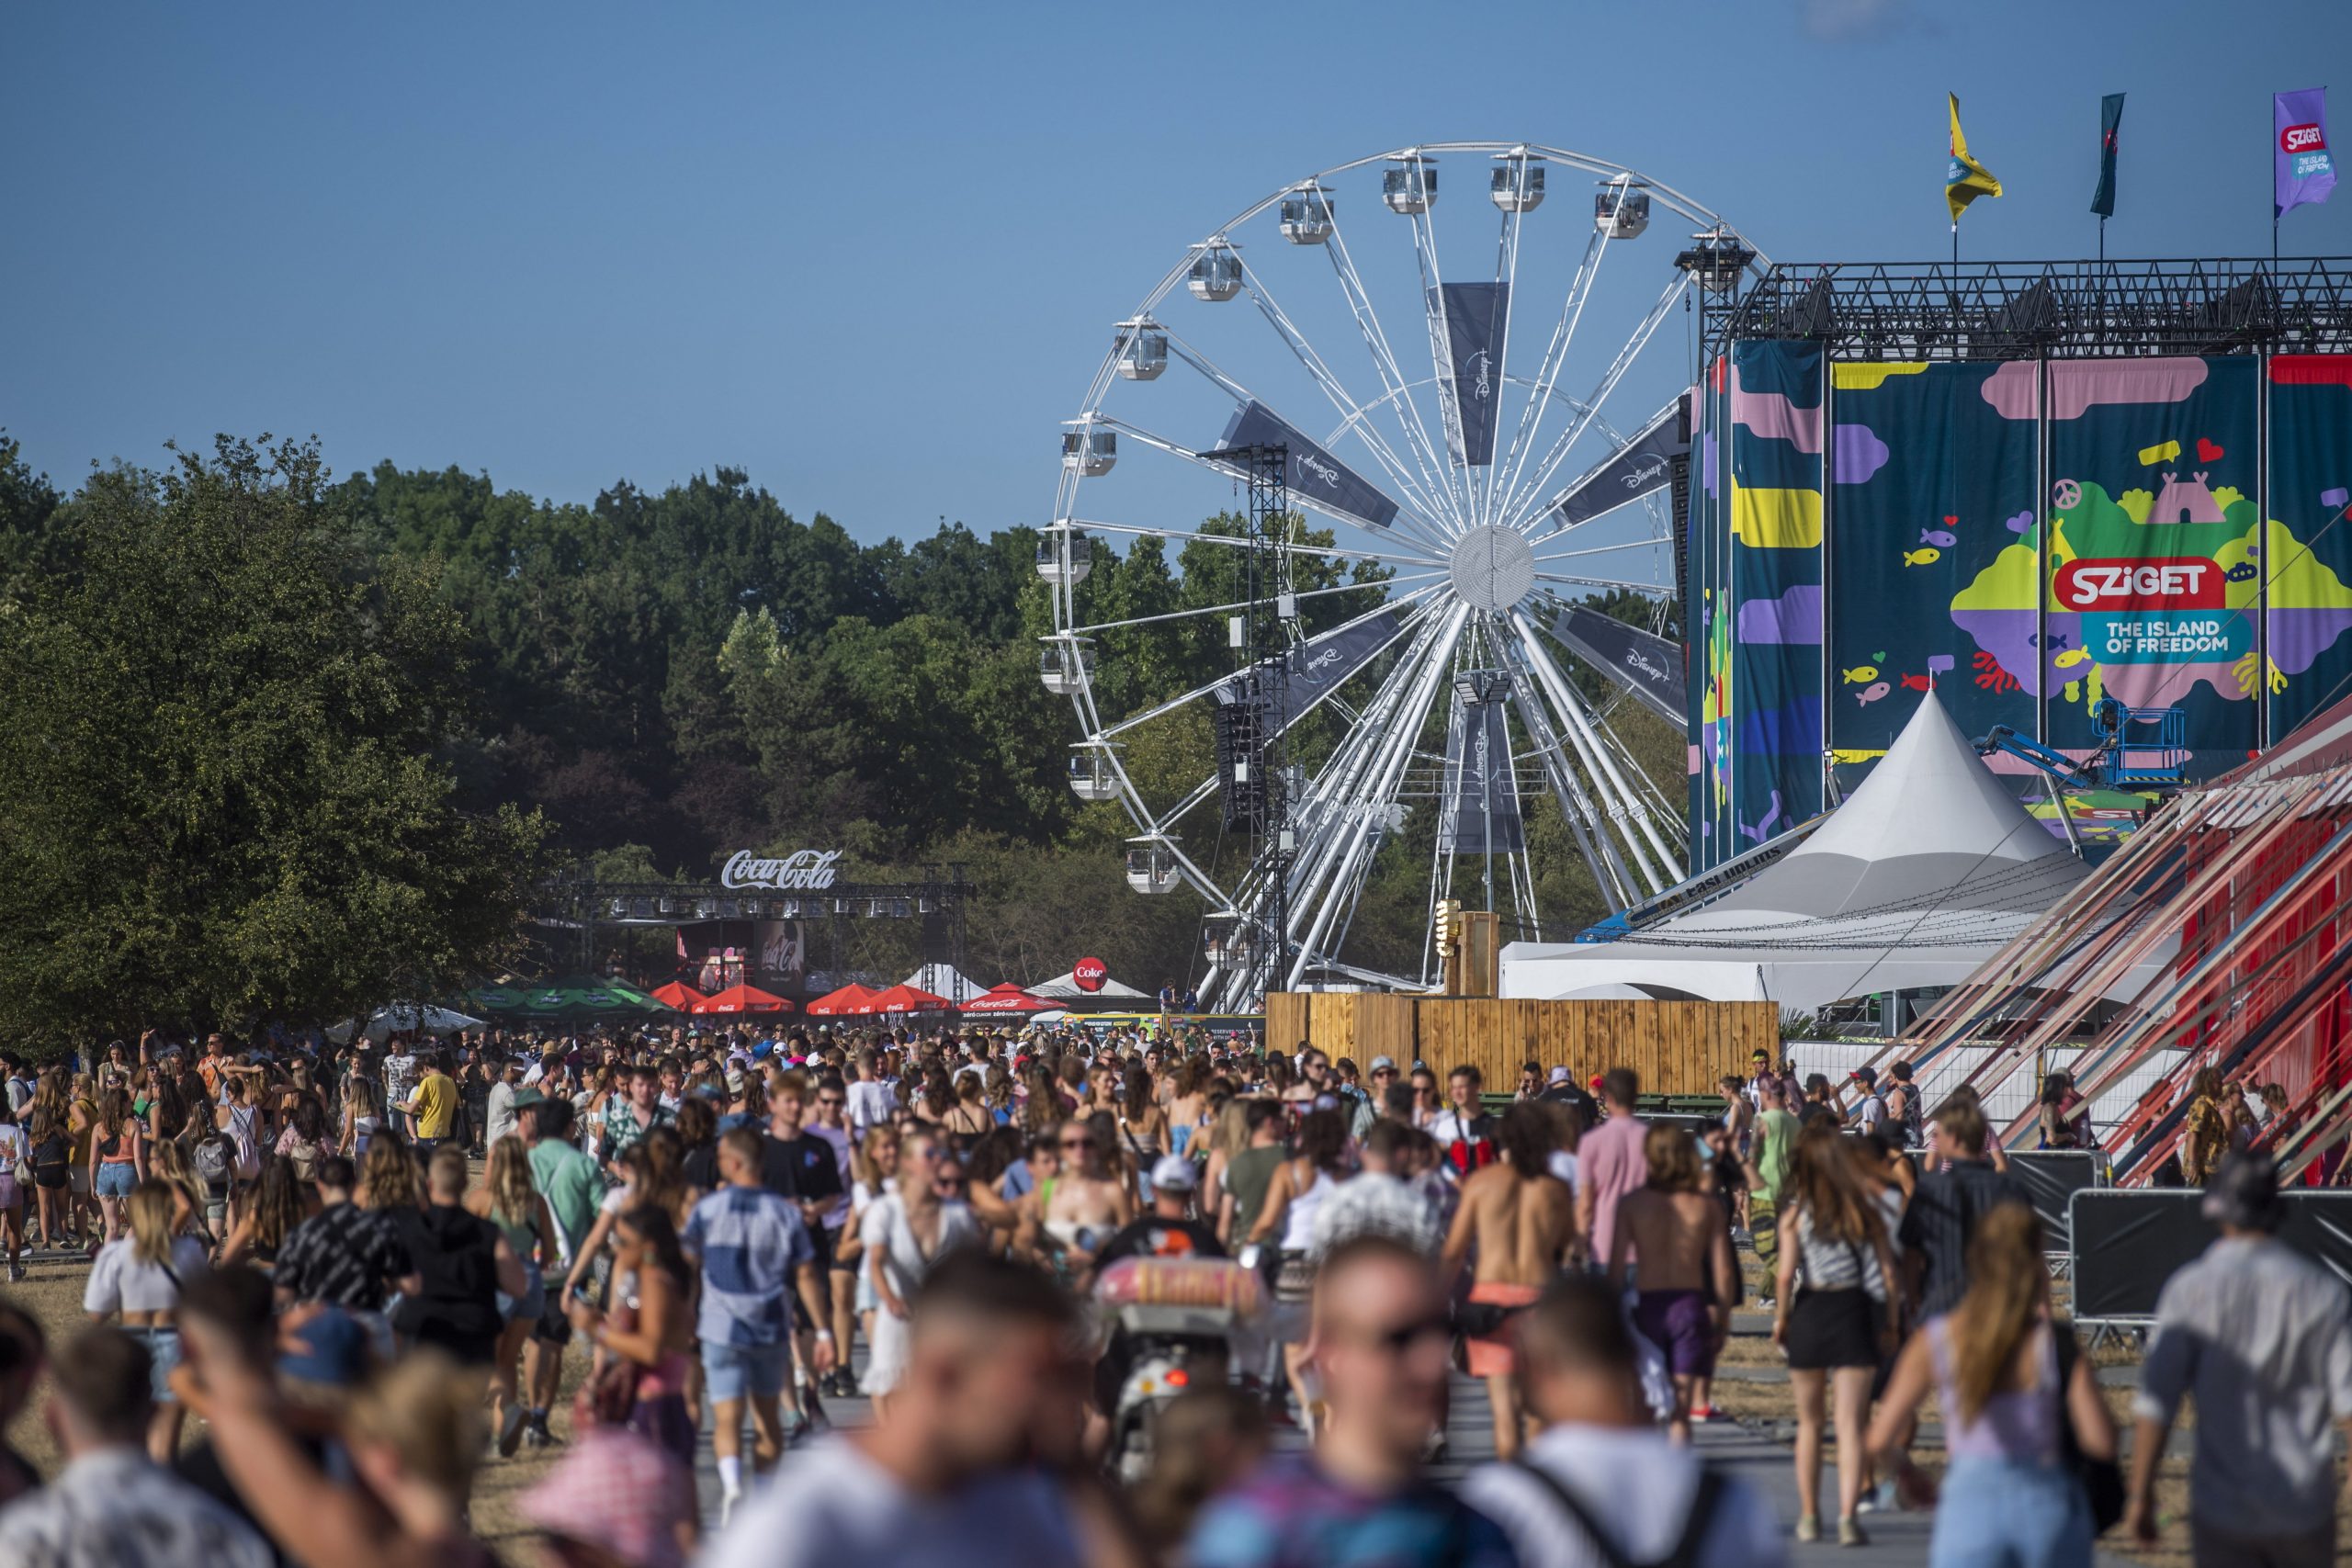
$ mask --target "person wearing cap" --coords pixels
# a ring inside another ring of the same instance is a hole
[[[1150,1169],[1151,1197],[1147,1213],[1114,1233],[1095,1254],[1095,1271],[1123,1258],[1138,1256],[1221,1258],[1227,1256],[1212,1225],[1193,1215],[1201,1179],[1199,1168],[1184,1156],[1171,1154],[1160,1156]]]
[[[1866,1135],[1877,1132],[1887,1117],[1886,1102],[1878,1090],[1876,1071],[1867,1066],[1854,1070],[1849,1077],[1848,1085],[1860,1094],[1850,1110],[1846,1107],[1847,1089],[1841,1089],[1837,1095],[1838,1105],[1851,1130]]]
[[[2267,1155],[2237,1152],[2224,1156],[2205,1191],[2201,1214],[2221,1233],[2198,1259],[2172,1275],[2159,1295],[2154,1333],[2140,1373],[2126,1528],[2143,1545],[2156,1541],[2155,1473],[2182,1398],[2193,1394],[2196,1405],[2188,1517],[2192,1561],[2201,1568],[2221,1564],[2324,1565],[2335,1562],[2337,1471],[2332,1425],[2352,1437],[2352,1295],[2334,1274],[2277,1239],[2285,1213],[2275,1164]]]

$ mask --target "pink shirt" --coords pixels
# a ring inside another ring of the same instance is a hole
[[[1647,1168],[1644,1146],[1648,1124],[1637,1116],[1611,1116],[1582,1137],[1577,1149],[1578,1178],[1593,1197],[1592,1258],[1597,1265],[1605,1267],[1610,1259],[1615,1213],[1620,1199],[1646,1183]]]

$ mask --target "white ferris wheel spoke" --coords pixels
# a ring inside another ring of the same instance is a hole
[[[1585,704],[1566,681],[1520,611],[1513,609],[1510,618],[1519,632],[1519,644],[1555,710],[1567,721],[1569,737],[1586,761],[1589,772],[1609,800],[1612,813],[1622,807],[1640,834],[1640,840],[1628,834],[1625,840],[1653,893],[1662,892],[1685,875],[1678,857],[1669,850],[1646,808],[1629,785],[1610,747],[1602,742],[1591,724]],[[1643,840],[1657,858],[1643,852]]]
[[[1254,401],[1271,410],[1271,406],[1238,379],[1220,369],[1203,352],[1170,331],[1169,337],[1170,351],[1242,406]],[[1358,432],[1393,479],[1396,479],[1416,509],[1428,514],[1436,511],[1426,493],[1395,460],[1394,456],[1368,427],[1361,427]],[[1409,514],[1401,509],[1394,525],[1404,525],[1404,532],[1436,550],[1444,548],[1437,532],[1442,525],[1434,522],[1425,525],[1416,524]],[[1389,530],[1374,530],[1371,525],[1359,519],[1355,525],[1385,538]],[[1339,400],[1347,395],[1334,384],[1325,389],[1328,395]],[[1354,406],[1351,399],[1343,404],[1342,412]]]
[[[1089,636],[1104,631],[1172,621],[1228,615],[1250,610],[1252,602],[1247,601],[1207,606],[1195,606],[1170,612],[1078,626],[1071,629],[1072,636]],[[1415,575],[1302,591],[1291,596],[1299,600],[1372,590],[1384,590],[1401,584],[1430,581],[1449,575],[1442,570]]]
[[[1417,405],[1405,390],[1408,384],[1345,244],[1344,231],[1334,210],[1331,217],[1332,229],[1324,247],[1329,254],[1338,279],[1384,386],[1385,401],[1394,410],[1400,428],[1413,450],[1428,492],[1447,500],[1449,516],[1431,520],[1449,535],[1466,524],[1450,489],[1443,483],[1444,461],[1435,448]]]
[[[1367,411],[1347,389],[1272,297],[1261,274],[1243,262],[1244,287],[1272,327],[1330,400],[1342,418],[1341,431],[1354,433],[1433,525],[1442,527],[1443,510],[1411,475],[1385,439],[1363,416]]]
[[[1197,542],[1246,549],[1253,547],[1247,537],[1189,529],[1115,524],[1101,520],[1074,517],[1057,520],[1071,527],[1089,532],[1134,536],[1185,544]],[[1435,569],[1445,565],[1443,558],[1426,555],[1400,555],[1285,542],[1283,547],[1286,553],[1349,562],[1370,561],[1384,565]]]
[[[1523,489],[1516,489],[1506,500],[1506,513],[1519,520],[1527,498],[1542,493],[1554,473],[1600,411],[1631,366],[1636,361],[1656,331],[1690,283],[1690,276],[1678,271],[1612,361],[1592,394],[1584,400],[1584,412],[1573,421],[1553,445]],[[1531,528],[1555,501],[1527,513],[1523,526]]]
[[[1505,458],[1509,476],[1501,491],[1506,499],[1515,493],[1533,437],[1548,410],[1606,248],[1608,237],[1595,227],[1538,368],[1531,396],[1524,404]]]

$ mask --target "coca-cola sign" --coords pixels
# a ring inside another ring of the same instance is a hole
[[[783,858],[762,858],[748,851],[738,851],[726,861],[721,873],[721,883],[729,888],[763,887],[783,891],[816,891],[831,887],[836,878],[836,864],[845,852],[803,849]]]
[[[1089,956],[1080,958],[1073,967],[1073,982],[1082,992],[1094,993],[1102,990],[1108,977],[1107,966],[1098,958]]]

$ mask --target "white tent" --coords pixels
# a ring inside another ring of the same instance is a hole
[[[1114,999],[1148,1000],[1146,993],[1106,977],[1099,987],[1091,991],[1085,990],[1077,984],[1074,970],[1038,985],[1025,987],[1032,995],[1061,1000]]]
[[[435,1006],[402,1003],[380,1010],[371,1016],[362,1032],[368,1040],[381,1043],[396,1032],[442,1036],[466,1030],[487,1028],[486,1021],[452,1010]],[[349,1041],[355,1026],[353,1021],[346,1021],[325,1031],[329,1038],[339,1043]]]
[[[944,963],[931,963],[922,966],[905,979],[904,984],[960,1005],[985,993],[989,988],[964,975],[951,964]]]
[[[1984,763],[1930,692],[1870,777],[1803,843],[1729,894],[1618,941],[1589,943],[1510,943],[1501,953],[1501,993],[1508,998],[1571,998],[1628,985],[1653,998],[1772,1001],[1806,1013],[1845,998],[1961,983],[2089,870],[2022,807]]]

